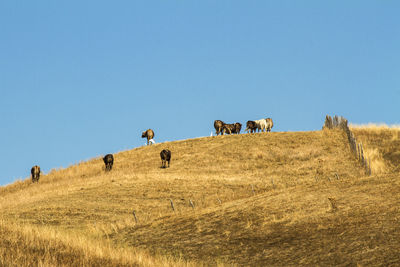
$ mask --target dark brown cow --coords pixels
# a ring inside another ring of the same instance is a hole
[[[147,145],[149,145],[149,141],[154,138],[154,131],[151,129],[149,129],[145,131],[142,134],[142,138],[145,138],[146,136],[147,140]]]
[[[38,182],[39,180],[41,171],[39,166],[37,165],[36,165],[32,167],[31,170],[32,182],[35,183],[33,182]]]
[[[225,124],[223,121],[219,120],[215,120],[214,123],[214,127],[216,131],[216,135],[218,136],[219,134],[223,135],[223,127]]]
[[[171,151],[167,149],[163,149],[160,153],[161,161],[162,159],[162,164],[161,168],[166,168],[166,164],[168,161],[168,167],[170,167]]]
[[[224,124],[223,129],[223,134],[227,133],[230,134],[234,133],[235,131],[235,124]]]
[[[105,171],[111,171],[113,165],[114,159],[114,158],[112,154],[108,154],[104,156],[103,160],[105,164]]]
[[[242,125],[242,124],[237,122],[237,123],[234,124],[235,128],[234,127],[234,131],[231,132],[233,133],[240,134],[241,129]]]
[[[246,130],[246,132],[250,132],[252,133],[256,132],[257,128],[257,124],[253,121],[247,121],[246,126],[245,132]]]

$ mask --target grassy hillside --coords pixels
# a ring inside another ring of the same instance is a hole
[[[104,173],[104,165],[100,157],[62,170],[55,170],[42,177],[39,184],[31,184],[30,180],[20,181],[0,189],[1,238],[0,253],[4,266],[19,259],[19,266],[28,266],[30,261],[46,265],[141,266],[191,266],[215,264],[262,265],[347,265],[351,264],[372,265],[400,264],[399,176],[394,165],[386,172],[366,177],[362,168],[350,152],[345,134],[339,130],[326,131],[282,133],[266,133],[211,137],[164,143],[116,153],[113,171]],[[161,169],[160,152],[165,147],[172,151],[171,168]],[[133,217],[134,210],[138,222]]]

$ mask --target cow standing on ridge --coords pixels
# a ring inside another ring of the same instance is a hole
[[[237,123],[234,124],[235,127],[233,132],[232,133],[240,134],[241,129],[242,125],[242,124],[237,122]]]
[[[245,131],[249,133],[249,132],[252,133],[256,132],[257,128],[257,126],[255,122],[253,121],[247,121],[246,126],[246,127]]]
[[[112,154],[108,154],[104,156],[103,160],[105,164],[105,171],[111,171],[113,165],[114,159],[114,158]]]
[[[142,138],[145,138],[146,136],[147,140],[147,145],[149,145],[150,141],[150,140],[154,138],[154,131],[151,129],[149,129],[145,131],[142,134]]]
[[[216,135],[218,136],[219,134],[223,135],[223,128],[225,124],[223,121],[219,120],[215,120],[214,123],[214,127],[216,131]]]
[[[162,164],[161,168],[165,168],[167,167],[166,164],[168,161],[168,167],[170,167],[171,151],[167,149],[163,149],[160,153],[161,161],[162,159]]]
[[[41,171],[39,166],[37,165],[36,165],[32,167],[31,170],[32,182],[35,183],[33,182],[38,182],[39,180]]]
[[[230,134],[234,133],[235,131],[235,124],[224,124],[223,129],[223,134],[227,133]]]
[[[266,119],[259,119],[261,120],[257,120],[253,121],[255,122],[257,126],[257,130],[263,132],[265,132],[267,129],[267,123]]]
[[[266,118],[267,128],[267,132],[271,132],[271,130],[273,126],[273,122],[271,118]]]

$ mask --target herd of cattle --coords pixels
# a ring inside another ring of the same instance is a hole
[[[265,118],[267,119],[263,119],[252,121],[251,120],[247,121],[245,131],[249,133],[253,133],[259,131],[265,132],[270,132],[273,126],[273,122],[271,118]],[[239,134],[241,130],[242,124],[237,122],[232,124],[227,124],[220,120],[215,120],[214,123],[214,127],[216,131],[216,135],[233,134]]]
[[[247,121],[245,131],[249,133],[254,133],[258,131],[265,132],[270,132],[273,126],[273,122],[271,118],[262,119],[251,121]],[[242,124],[237,122],[232,124],[227,124],[220,120],[214,120],[214,127],[216,131],[216,135],[233,134],[239,134],[241,130]],[[171,155],[171,151],[167,149],[163,149],[160,153],[161,161],[161,168],[165,168],[170,166]],[[112,154],[108,154],[103,157],[103,159],[105,166],[105,171],[107,172],[111,171],[114,161],[114,157]],[[41,171],[39,166],[36,165],[31,168],[31,172],[32,182],[34,183],[39,181]],[[151,144],[150,140],[154,139],[154,132],[151,128],[142,133],[142,138],[147,138],[147,145]]]

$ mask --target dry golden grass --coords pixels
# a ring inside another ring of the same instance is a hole
[[[366,177],[360,165],[352,155],[345,134],[339,130],[328,131],[248,134],[202,138],[157,144],[115,154],[115,163],[111,173],[105,173],[101,157],[65,169],[55,170],[42,177],[38,184],[32,184],[28,179],[0,188],[0,223],[2,239],[0,250],[3,265],[13,265],[17,257],[19,266],[41,265],[46,266],[168,266],[239,265],[261,266],[270,265],[381,265],[400,264],[399,195],[400,190],[398,173]],[[172,151],[171,168],[161,169],[159,152],[166,147]],[[176,210],[171,209],[171,200]],[[134,210],[138,223],[133,217]]]
[[[64,232],[44,226],[40,227],[29,225],[18,225],[9,221],[0,221],[0,266],[199,266],[200,264],[191,263],[185,260],[163,256],[154,256],[150,255],[144,251],[132,248],[127,248],[115,247],[108,239],[98,240],[90,240],[82,235],[77,235],[71,232]]]
[[[364,148],[364,153],[366,154],[367,158],[371,160],[371,164],[372,172],[377,174],[382,173],[389,173],[393,171],[400,171],[399,167],[400,161],[400,127],[395,125],[393,126],[370,124],[365,125],[351,125],[351,128],[358,141],[362,143]]]
[[[374,131],[385,130],[396,130],[400,131],[400,125],[396,124],[390,125],[388,125],[384,123],[377,123],[359,124],[354,124],[350,123],[349,126],[350,127],[354,129],[365,129]]]

